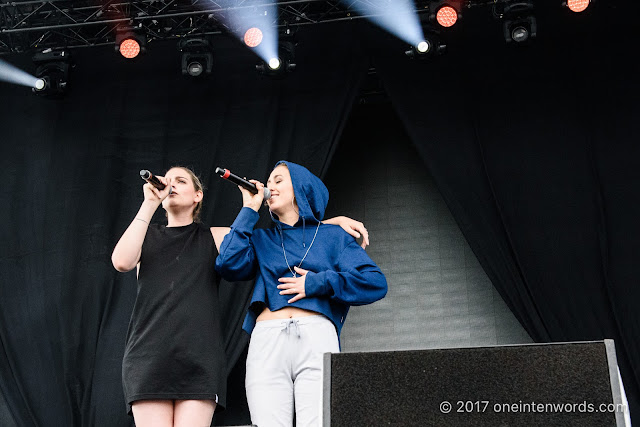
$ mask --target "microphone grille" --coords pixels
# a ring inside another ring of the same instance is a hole
[[[269,189],[265,187],[264,190],[264,200],[266,200],[270,199],[271,195],[271,193]]]

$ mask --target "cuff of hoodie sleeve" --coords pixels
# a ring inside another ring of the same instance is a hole
[[[308,272],[305,277],[305,292],[306,296],[313,297],[327,295],[329,289],[329,285],[325,283],[325,273],[316,273]]]
[[[251,232],[257,223],[259,219],[259,214],[252,209],[247,207],[243,207],[237,216],[234,222],[230,228],[235,229],[241,232]]]

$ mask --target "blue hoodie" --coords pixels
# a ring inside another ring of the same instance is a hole
[[[257,277],[249,310],[242,328],[250,334],[255,326],[256,320],[265,304],[272,312],[290,306],[322,313],[333,322],[339,336],[350,306],[368,304],[383,298],[388,290],[386,280],[380,269],[350,235],[338,226],[320,223],[324,215],[329,196],[328,190],[322,181],[302,166],[282,160],[275,165],[285,164],[290,173],[299,213],[299,220],[293,227],[276,220],[275,228],[252,230],[260,217],[252,208],[243,207],[222,244],[216,262],[216,270],[228,281],[248,280]],[[291,268],[298,266],[309,248],[308,254],[300,267],[308,271],[305,281],[305,297],[293,303],[287,303],[295,294],[280,295],[278,278],[293,277],[286,262],[284,252]]]

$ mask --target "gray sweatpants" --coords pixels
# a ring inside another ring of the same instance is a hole
[[[339,353],[339,344],[335,328],[332,322],[324,316],[318,315],[283,320],[279,319],[257,322],[251,336],[246,366],[246,392],[252,423],[259,427],[292,426],[294,408],[297,426],[319,426],[321,421],[322,395],[322,373],[323,353],[330,352]]]

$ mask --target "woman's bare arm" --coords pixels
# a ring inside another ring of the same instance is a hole
[[[115,269],[121,272],[127,272],[135,268],[140,259],[142,247],[151,218],[164,198],[168,195],[170,187],[168,182],[164,181],[166,188],[161,192],[147,183],[143,187],[145,198],[137,214],[114,248],[111,259]],[[163,179],[163,177],[157,177]]]
[[[228,227],[211,227],[210,229],[218,252],[220,251],[220,247],[225,236],[230,232],[230,228]]]
[[[340,226],[349,234],[357,239],[362,236],[362,242],[360,246],[364,249],[369,245],[369,237],[368,232],[363,223],[355,220],[348,217],[342,216],[338,216],[329,219],[323,220],[322,223]]]

